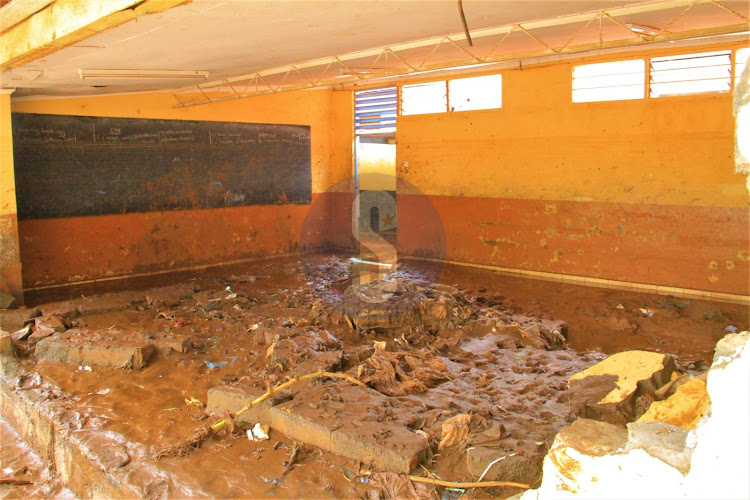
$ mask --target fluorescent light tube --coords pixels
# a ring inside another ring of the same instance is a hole
[[[80,78],[83,79],[199,79],[204,80],[208,78],[209,71],[187,70],[138,70],[132,69],[128,70],[122,69],[79,69]]]

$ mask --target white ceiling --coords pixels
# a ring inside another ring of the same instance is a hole
[[[188,4],[160,13],[141,17],[20,67],[2,70],[2,87],[16,87],[15,96],[48,95],[80,95],[170,89],[190,85],[190,80],[80,80],[78,69],[120,69],[201,70],[209,72],[210,81],[310,60],[450,34],[463,33],[456,0],[194,0]],[[551,1],[463,0],[468,25],[471,31],[636,4],[665,3],[631,0]],[[741,23],[742,19],[709,1],[704,16],[713,16],[712,25]],[[653,10],[636,20],[659,28],[674,17],[673,12]],[[748,1],[721,1],[724,6],[748,17]],[[678,13],[685,8],[679,6],[670,10]]]

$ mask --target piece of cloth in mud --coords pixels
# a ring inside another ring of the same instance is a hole
[[[435,500],[439,499],[434,485],[422,483],[414,483],[405,475],[392,472],[372,473],[371,482],[378,490],[369,490],[368,495],[369,500],[389,500],[393,499],[404,500]]]
[[[478,415],[459,414],[448,419],[443,422],[441,430],[441,440],[438,447],[440,449],[448,448],[463,445],[495,447],[499,445],[501,440],[507,432],[502,424],[491,423],[482,416]]]
[[[427,349],[410,352],[412,353],[376,350],[373,355],[357,368],[357,378],[364,383],[389,396],[401,396],[418,392],[423,392],[443,381],[448,379],[447,369],[443,361],[435,356]]]

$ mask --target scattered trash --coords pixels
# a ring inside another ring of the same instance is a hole
[[[189,398],[191,399],[185,399],[185,403],[190,406],[196,406],[203,407],[204,405],[201,401],[193,397]]]
[[[111,392],[111,389],[107,388],[105,389],[103,389],[95,391],[96,393],[97,394],[101,395],[105,395]]]
[[[625,307],[621,304],[619,303],[616,305],[616,309],[623,310],[624,308]]]
[[[441,500],[455,500],[459,498],[464,495],[466,490],[462,488],[445,488],[441,496]]]
[[[736,326],[732,325],[728,325],[724,330],[729,333],[736,333],[738,332],[738,328]]]
[[[239,358],[236,356],[231,356],[228,361],[215,362],[207,361],[206,359],[205,364],[210,368],[218,368],[231,364]]]
[[[248,327],[247,331],[254,331],[258,329],[260,324],[256,323]]]
[[[655,312],[651,309],[639,308],[639,310],[644,317],[652,317],[654,313]]]
[[[85,365],[80,365],[77,369],[78,372],[82,371],[91,372],[92,370],[93,369],[89,366]]]
[[[268,433],[270,429],[268,425],[264,425],[259,423],[256,423],[252,430],[252,434],[256,439],[261,441],[270,439]]]
[[[229,286],[228,285],[225,289],[226,292],[228,293],[232,293],[231,287]]]

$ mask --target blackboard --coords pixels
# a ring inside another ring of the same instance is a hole
[[[118,118],[12,113],[12,125],[18,216],[22,220],[46,218],[206,208],[260,204],[311,203],[311,171],[310,130],[307,126],[195,121]]]

